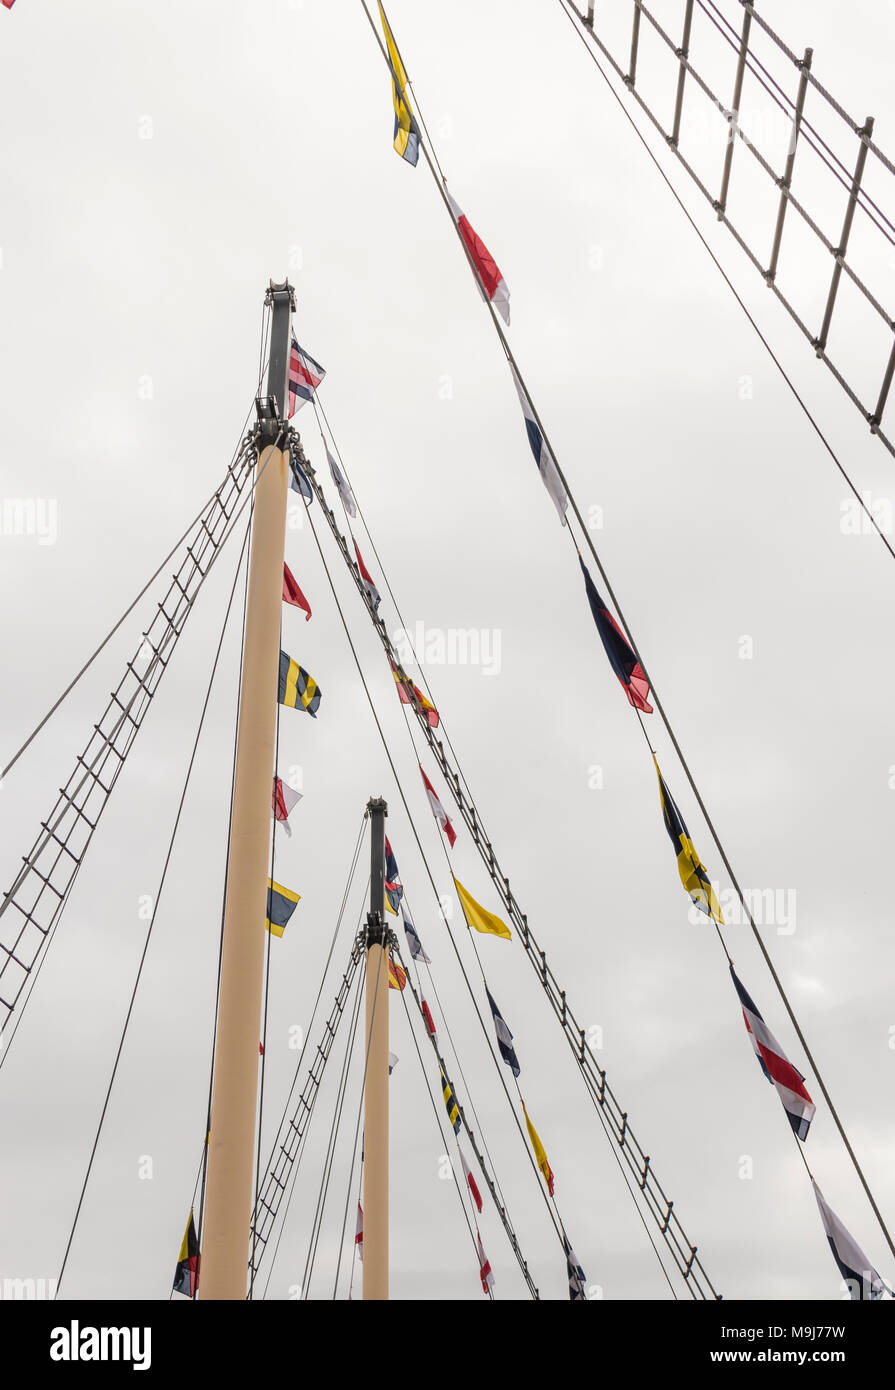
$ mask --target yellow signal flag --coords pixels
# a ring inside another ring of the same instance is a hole
[[[494,935],[507,940],[512,939],[509,927],[496,915],[481,906],[455,877],[454,881],[456,890],[468,924],[480,933]]]
[[[547,1158],[546,1152],[538,1134],[529,1117],[523,1100],[522,1105],[529,1137],[537,1161],[537,1165],[543,1176],[551,1198],[554,1194],[554,1175]]]

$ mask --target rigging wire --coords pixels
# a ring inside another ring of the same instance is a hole
[[[895,560],[895,551],[873,516],[870,507],[851,478],[808,406],[706,239],[689,210],[620,96],[616,91],[592,47],[578,25],[578,13],[572,0],[559,0],[560,6],[603,80],[647,154],[756,334],[818,438],[890,556]],[[500,326],[494,321],[509,357],[509,350]],[[565,479],[555,455],[552,455],[564,484]]]
[[[0,783],[4,779],[65,700],[124,623],[195,527],[214,500],[214,491],[127,608],[72,679],[53,704],[27,737],[0,773]],[[239,453],[244,432],[252,411],[251,404],[239,435],[240,442],[234,450],[228,468],[232,467]]]
[[[153,902],[153,908],[115,1058],[70,1232],[56,1285],[55,1299],[58,1293],[66,1267],[91,1174],[134,1007],[154,928],[157,919],[158,909],[173,854],[177,834],[218,667],[244,555],[248,544],[249,530],[247,526],[236,569],[200,716],[158,887]]]
[[[424,850],[373,701],[320,542],[313,519],[311,519],[312,532],[363,688],[411,828],[419,850],[436,902],[440,901],[439,894]],[[494,1053],[490,1034],[483,1018],[463,960],[448,922],[444,919],[446,928],[485,1040],[488,1052],[494,1064],[515,1124],[551,1221],[561,1242],[562,1237],[541,1182],[540,1176],[511,1099],[501,1067]]]
[[[649,681],[656,707],[708,827],[782,1002],[788,1014],[888,1246],[895,1256],[895,1245],[800,1026],[782,983],[747,905],[743,894],[649,674],[635,643],[588,529],[530,395],[492,303],[485,296],[485,302],[509,363],[521,383],[545,445],[551,456],[586,544],[603,580],[633,649]],[[570,0],[560,0],[561,6],[627,120],[685,214],[769,353],[863,509],[869,515],[869,510],[793,384],[686,208],[608,77],[577,23],[578,16]],[[450,211],[447,196],[424,141],[419,144],[446,208]],[[451,212],[451,220],[477,284],[482,288],[480,276]],[[367,5],[367,0],[360,0],[381,52],[387,58]],[[874,528],[894,559],[895,552],[874,521]]]

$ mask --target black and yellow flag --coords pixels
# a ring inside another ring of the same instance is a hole
[[[440,1075],[444,1100],[449,1119],[456,1135],[460,1133],[461,1122],[458,1106],[451,1087],[442,1071]]]
[[[684,887],[699,910],[719,924],[724,924],[720,906],[704,865],[699,858],[682,817],[664,781],[654,754],[654,762],[659,783],[660,797],[665,825],[676,852],[679,876]]]
[[[315,718],[320,703],[322,693],[313,678],[293,659],[281,649],[279,663],[278,702],[290,708],[304,709]]]
[[[393,146],[398,155],[416,167],[419,155],[419,133],[406,94],[408,79],[396,44],[382,5],[380,1],[379,9],[393,85],[393,101],[395,116]]]

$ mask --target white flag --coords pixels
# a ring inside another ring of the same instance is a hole
[[[357,514],[356,503],[351,489],[338,464],[332,455],[327,445],[325,443],[325,451],[331,474],[346,511],[350,517],[355,518]]]
[[[851,1300],[856,1301],[871,1301],[881,1299],[888,1287],[836,1215],[826,1203],[816,1183],[812,1181],[823,1225],[834,1258],[844,1280],[848,1284]]]
[[[563,525],[567,525],[565,515],[568,504],[568,499],[557,469],[556,464],[537,424],[532,407],[515,369],[510,365],[525,420],[530,446],[543,482],[555,506]]]

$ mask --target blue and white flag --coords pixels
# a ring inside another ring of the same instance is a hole
[[[586,1286],[586,1276],[581,1265],[564,1232],[563,1233],[563,1241],[567,1259],[567,1265],[570,1301],[587,1301]]]
[[[512,1045],[513,1041],[513,1036],[496,1003],[486,985],[486,992],[493,1017],[499,1050],[504,1061],[511,1069],[516,1079],[520,1074],[521,1069]]]
[[[300,465],[294,453],[290,453],[290,489],[299,492],[309,506],[313,500],[313,493],[309,480]]]
[[[408,917],[402,903],[401,912],[404,928],[412,958],[422,963],[431,964],[430,959],[424,950],[414,925]]]
[[[325,443],[325,451],[331,474],[347,514],[352,518],[356,518],[357,512],[355,500],[350,485],[330,452],[329,448]]]
[[[565,515],[568,504],[568,499],[553,458],[538,427],[530,401],[512,364],[511,370],[525,420],[530,446],[544,485],[555,505],[562,524],[567,525]]]
[[[836,1215],[826,1203],[816,1183],[811,1179],[823,1225],[833,1256],[845,1282],[848,1286],[852,1301],[872,1301],[881,1299],[884,1293],[891,1291]]]

